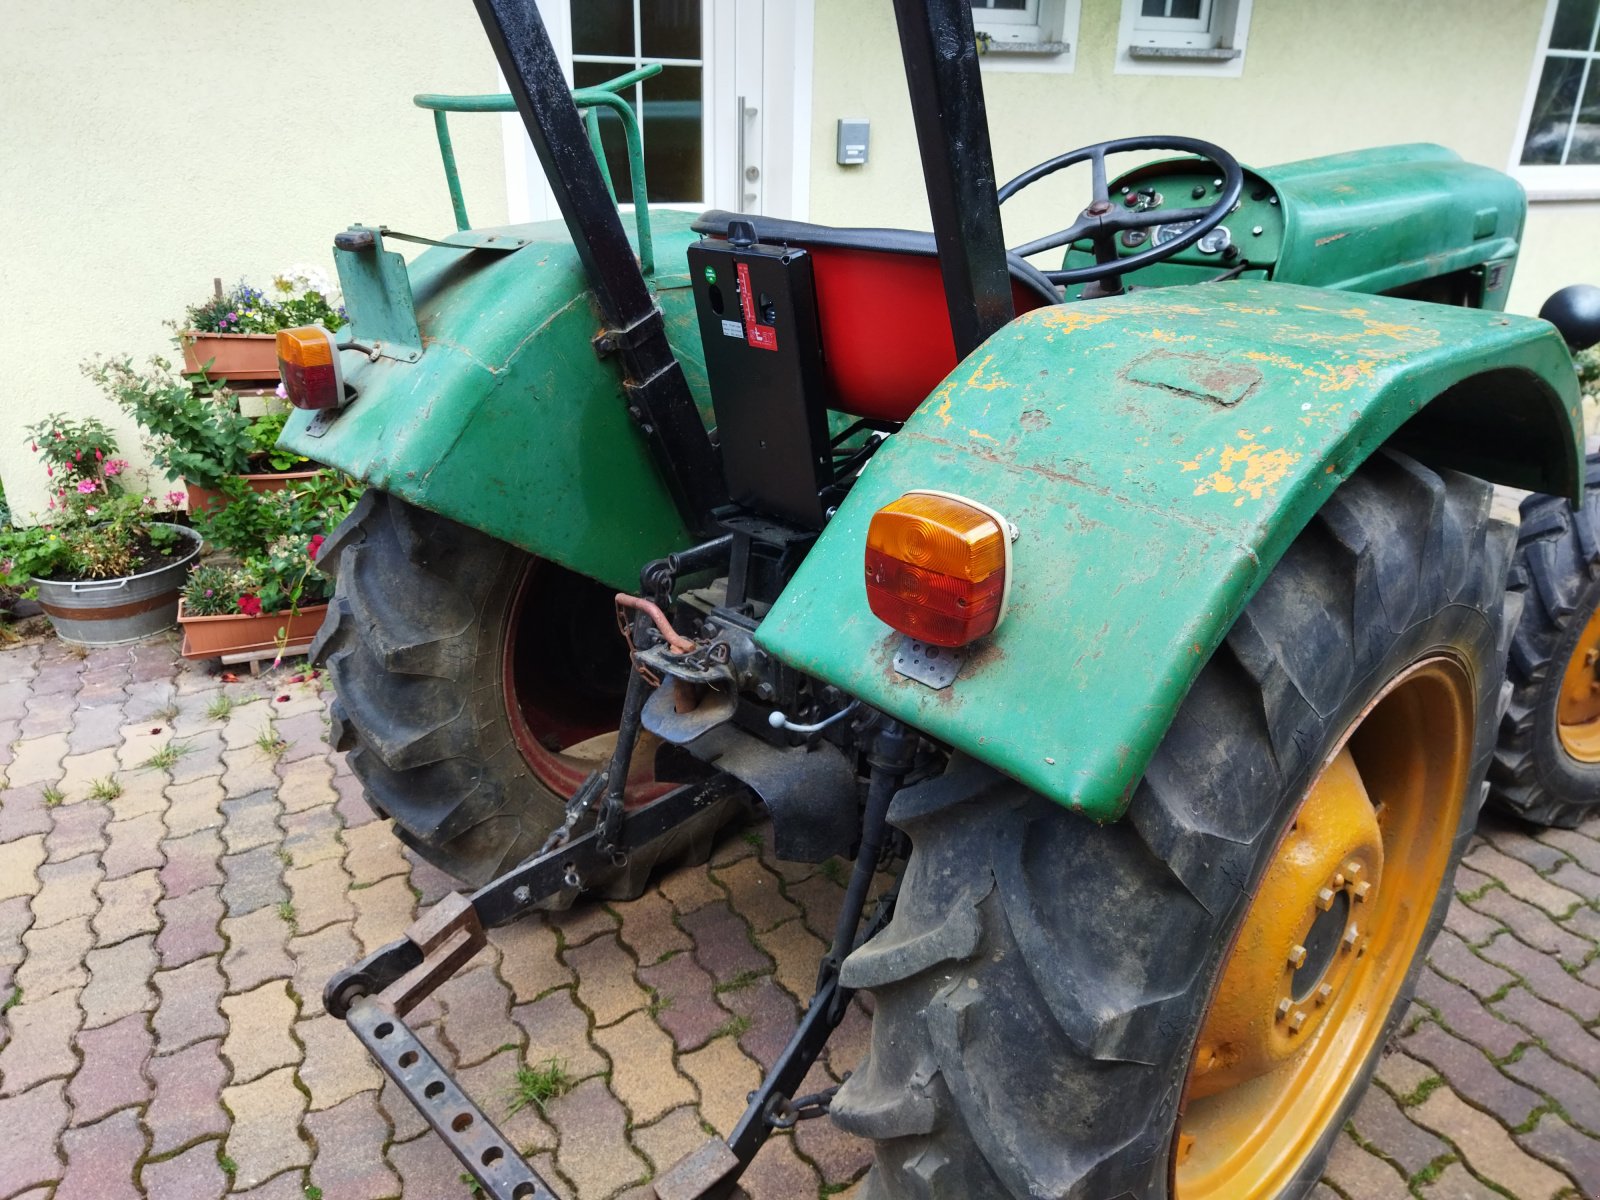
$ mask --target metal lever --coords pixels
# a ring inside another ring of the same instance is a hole
[[[810,734],[823,730],[851,714],[859,705],[860,701],[852,701],[849,705],[819,722],[811,724],[801,724],[791,723],[783,712],[775,710],[769,714],[768,723],[773,729],[783,729],[793,733]]]

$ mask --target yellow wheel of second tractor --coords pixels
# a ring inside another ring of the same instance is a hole
[[[1382,453],[1355,472],[1287,551],[1194,684],[1119,823],[1099,826],[969,762],[897,796],[889,816],[913,844],[892,923],[845,962],[844,982],[875,992],[871,1052],[832,1103],[835,1122],[877,1142],[864,1200],[1299,1200],[1312,1190],[1398,1019],[1446,910],[1455,865],[1474,828],[1500,703],[1508,634],[1505,586],[1515,534],[1490,518],[1488,485]]]

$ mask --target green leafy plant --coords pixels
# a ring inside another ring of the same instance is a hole
[[[259,459],[271,467],[273,471],[282,473],[303,468],[309,461],[306,457],[278,447],[277,442],[289,417],[286,412],[264,414],[251,422],[249,429],[252,445],[252,457]]]
[[[248,472],[255,441],[251,433],[251,421],[237,413],[234,395],[225,388],[211,388],[202,375],[184,375],[176,371],[168,360],[154,355],[143,370],[136,369],[128,356],[87,361],[81,369],[95,384],[140,426],[153,461],[169,475],[214,490],[228,477]]]
[[[260,733],[255,742],[258,749],[269,758],[276,759],[282,756],[287,750],[287,743],[280,738],[270,722]]]
[[[65,801],[65,796],[63,792],[52,784],[44,788],[42,794],[45,805],[52,808],[57,807]]]
[[[24,428],[32,450],[43,459],[53,495],[50,504],[52,510],[83,502],[80,497],[113,495],[121,492],[121,476],[127,467],[126,461],[116,457],[118,448],[114,434],[100,421],[93,418],[74,419],[53,412],[42,421]]]
[[[88,797],[93,800],[104,800],[108,801],[116,799],[122,795],[123,791],[122,785],[111,775],[91,783],[88,793]]]
[[[543,1112],[545,1103],[568,1092],[575,1082],[566,1069],[566,1062],[552,1058],[536,1066],[522,1066],[517,1069],[515,1089],[509,1099],[507,1112],[510,1116],[532,1105]]]
[[[73,503],[47,523],[19,530],[0,530],[0,583],[22,587],[32,578],[67,581],[110,579],[149,569],[188,550],[188,543],[174,526],[153,522],[152,499],[141,502],[129,496],[114,496],[97,504]]]
[[[321,268],[300,264],[272,276],[266,288],[260,289],[241,281],[220,296],[215,296],[187,309],[183,329],[201,333],[273,333],[280,329],[316,324],[335,330],[345,324],[346,316],[336,287]]]
[[[209,719],[216,720],[226,719],[234,706],[233,699],[225,694],[220,694],[211,700],[206,709],[206,714]]]

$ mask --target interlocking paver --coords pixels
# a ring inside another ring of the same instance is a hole
[[[203,1142],[170,1159],[148,1163],[142,1168],[141,1181],[147,1200],[220,1200],[226,1193],[228,1180],[217,1159],[217,1142]]]
[[[756,1064],[742,1052],[731,1037],[724,1036],[713,1039],[699,1050],[679,1055],[679,1068],[698,1085],[701,1115],[723,1136],[730,1133],[745,1107],[745,1097],[760,1084],[760,1072]]]
[[[269,788],[234,798],[224,798],[220,807],[224,819],[221,834],[229,855],[235,855],[260,847],[276,846],[282,841],[283,831],[278,822],[280,807],[273,791]]]
[[[1330,1180],[1347,1196],[1359,1196],[1366,1200],[1407,1200],[1410,1194],[1403,1176],[1391,1165],[1361,1147],[1351,1137],[1343,1136],[1336,1143],[1325,1169],[1325,1177]]]
[[[1397,1163],[1408,1178],[1422,1170],[1435,1160],[1450,1153],[1450,1148],[1438,1137],[1412,1122],[1389,1094],[1380,1088],[1372,1087],[1363,1097],[1352,1117],[1351,1124],[1361,1140],[1374,1146],[1385,1156]]]
[[[21,938],[27,954],[16,973],[15,982],[31,1000],[40,1000],[59,991],[80,989],[89,982],[85,957],[94,944],[94,933],[87,918],[77,917],[48,926],[32,928]]]
[[[383,1081],[383,1076],[344,1022],[330,1016],[324,1015],[297,1023],[294,1032],[305,1048],[304,1059],[299,1072],[300,1080],[310,1094],[309,1108],[315,1111],[334,1107],[357,1093],[367,1090],[377,1091]]]
[[[1577,980],[1552,958],[1533,949],[1510,935],[1501,935],[1483,947],[1481,954],[1515,974],[1539,995],[1567,1010],[1584,1023],[1600,1019],[1600,989],[1591,988]]]
[[[643,1179],[649,1168],[626,1141],[625,1130],[627,1114],[601,1079],[591,1079],[546,1105],[547,1116],[560,1136],[555,1158],[561,1172],[574,1183],[582,1196],[605,1197],[626,1185]]]
[[[375,1092],[362,1092],[325,1111],[309,1113],[305,1126],[320,1150],[310,1170],[311,1184],[321,1190],[322,1200],[379,1200],[400,1195],[401,1181],[392,1168],[377,1152],[354,1152],[354,1147],[377,1148],[383,1146],[389,1135],[389,1126],[377,1104]]]
[[[23,1189],[62,1178],[65,1168],[56,1143],[67,1125],[69,1112],[61,1081],[52,1081],[16,1096],[0,1099],[0,1130],[29,1130],[29,1137],[0,1136],[0,1185],[8,1189]]]
[[[749,926],[724,902],[713,902],[680,917],[682,925],[694,941],[694,958],[721,984],[726,984],[742,976],[770,972],[773,966],[771,958],[753,943]]]
[[[225,880],[219,863],[223,853],[223,845],[216,829],[204,829],[176,838],[168,838],[163,845],[166,861],[159,874],[165,894],[170,899],[177,898],[203,887],[220,886]]]
[[[1429,955],[1429,960],[1434,969],[1447,978],[1466,987],[1482,998],[1492,995],[1516,978],[1510,972],[1482,957],[1457,935],[1447,930],[1441,932]]]
[[[228,948],[222,958],[222,968],[228,980],[228,990],[232,993],[248,991],[271,979],[292,978],[295,966],[286,949],[291,929],[275,908],[263,908],[241,917],[224,917],[220,924],[221,932],[228,942]]]
[[[598,937],[584,945],[565,950],[563,958],[577,976],[577,1000],[592,1013],[596,1026],[612,1024],[628,1014],[648,1006],[650,997],[633,977],[633,960],[622,947],[613,933]]]
[[[362,882],[374,882],[395,875],[405,875],[409,868],[401,850],[400,844],[387,825],[373,824],[344,832],[343,838],[346,849],[343,865],[351,877]]]
[[[37,896],[43,887],[43,877],[39,873],[45,860],[44,837],[34,834],[0,846],[0,900],[18,896]]]
[[[77,1067],[78,1061],[72,1046],[73,1038],[84,1020],[77,991],[62,991],[36,1001],[25,999],[5,1014],[12,1036],[0,1052],[0,1095],[12,1096],[32,1088],[43,1080],[69,1076]]]
[[[640,964],[646,966],[656,963],[669,954],[681,952],[692,948],[692,940],[674,922],[675,913],[670,903],[657,891],[651,890],[626,906],[623,923],[618,930],[618,936],[630,948]]]
[[[85,957],[91,978],[81,995],[86,1027],[93,1028],[113,1022],[132,1013],[147,1011],[154,1007],[156,996],[149,984],[158,962],[151,936],[146,935],[129,939],[110,947],[93,950]]]
[[[1600,1141],[1575,1130],[1556,1113],[1545,1113],[1532,1131],[1518,1136],[1525,1147],[1576,1181],[1591,1194],[1600,1183]]]
[[[332,805],[339,800],[340,794],[335,787],[335,774],[324,759],[316,757],[284,763],[281,772],[282,779],[277,791],[278,797],[285,811],[292,813],[319,806]],[[364,824],[372,819],[372,814],[363,801],[357,800],[363,818],[358,822],[346,821],[347,825]],[[353,795],[359,795],[359,785],[353,788]]]
[[[161,924],[156,940],[156,947],[164,967],[179,967],[207,955],[220,954],[226,947],[218,927],[225,911],[220,895],[220,887],[197,888],[177,897],[163,900],[156,906]]]
[[[5,771],[8,783],[13,786],[31,783],[56,784],[61,779],[62,769],[61,764],[69,749],[66,732],[29,731],[29,720],[25,719],[22,725],[23,738],[17,745],[14,758]],[[71,707],[68,703],[67,707],[69,727]]]
[[[289,943],[289,952],[295,963],[293,987],[300,999],[302,1016],[315,1016],[322,1012],[322,991],[328,980],[336,972],[361,957],[360,948],[353,935],[349,924],[327,926],[313,934],[293,938]]]
[[[285,815],[279,819],[284,831],[281,848],[288,856],[290,865],[298,868],[324,862],[338,863],[342,858],[346,848],[340,836],[341,826],[331,806],[321,806]],[[416,884],[416,874],[414,870],[412,883]],[[449,880],[452,886],[460,886],[453,880]]]
[[[219,1136],[227,1132],[229,1120],[221,1105],[221,1095],[228,1078],[228,1071],[221,1055],[221,1041],[201,1041],[175,1053],[153,1058],[147,1068],[153,1085],[153,1097],[145,1112],[145,1121],[152,1135],[151,1153],[160,1155],[188,1144],[199,1138]],[[214,1159],[217,1143],[208,1143]]]
[[[659,1024],[669,1032],[680,1050],[697,1050],[728,1023],[731,1014],[717,1002],[714,992],[715,979],[689,955],[685,953],[674,956],[659,964],[638,970],[638,979],[653,992],[651,1007]]]
[[[404,877],[393,876],[350,893],[351,900],[357,910],[353,929],[363,948],[363,953],[370,953],[403,936],[412,919],[415,901]]]
[[[1523,941],[1544,952],[1556,955],[1566,964],[1577,965],[1585,962],[1592,947],[1590,943],[1559,926],[1547,913],[1500,888],[1495,888],[1470,903],[1475,909],[1496,919]]]
[[[0,844],[11,843],[32,835],[48,835],[53,825],[51,812],[45,801],[42,785],[36,783],[15,787],[0,787]],[[48,852],[48,837],[45,845]]]
[[[1430,969],[1425,969],[1420,975],[1416,995],[1418,1000],[1437,1013],[1446,1028],[1483,1049],[1496,1058],[1503,1058],[1528,1038],[1524,1031],[1485,1008],[1479,998],[1460,986],[1446,980]]]
[[[523,1153],[553,1149],[558,1141],[555,1131],[543,1118],[540,1105],[521,1100],[517,1072],[524,1065],[519,1049],[507,1048],[472,1067],[460,1068],[456,1073],[457,1080],[468,1095],[472,1095],[513,1146]]]
[[[1432,1065],[1464,1099],[1488,1111],[1508,1125],[1519,1125],[1542,1101],[1538,1095],[1507,1077],[1477,1048],[1453,1036],[1432,1022],[1426,1022],[1402,1042],[1406,1052]]]
[[[112,815],[106,807],[94,804],[80,803],[60,806],[53,811],[53,824],[45,840],[49,863],[60,863],[84,854],[100,854],[109,843],[104,830]]]
[[[489,932],[490,943],[500,951],[499,974],[512,990],[514,1000],[519,1003],[531,1001],[558,987],[570,986],[575,980],[572,972],[557,954],[557,937],[539,914]]]
[[[218,779],[207,777],[180,784],[169,785],[166,792],[169,803],[164,816],[164,822],[170,839],[178,839],[204,829],[220,829],[223,819],[220,807],[224,794]]]
[[[283,866],[273,845],[262,845],[245,852],[226,856],[221,860],[225,880],[221,889],[221,898],[230,916],[242,916],[268,906],[276,907],[289,902],[289,893],[282,880]]]
[[[220,1003],[228,1025],[221,1051],[232,1065],[232,1083],[246,1083],[280,1067],[295,1065],[301,1059],[301,1050],[290,1033],[297,1011],[286,981],[276,980],[244,993],[224,996]]]
[[[98,1029],[86,1029],[77,1036],[77,1046],[83,1060],[66,1091],[73,1110],[72,1121],[74,1125],[90,1124],[122,1107],[144,1103],[151,1093],[144,1074],[145,1066],[153,1052],[153,1040],[143,1014],[135,1014]]]
[[[137,1111],[129,1107],[95,1124],[69,1130],[61,1137],[68,1167],[55,1195],[59,1200],[141,1200],[132,1180],[132,1168],[145,1151],[145,1136],[139,1125]]]
[[[101,905],[92,922],[98,945],[110,945],[143,933],[156,934],[160,925],[157,906],[163,895],[157,870],[148,869],[119,878],[108,878],[100,884],[98,891]]]
[[[121,773],[118,778],[122,793],[107,802],[114,821],[132,820],[136,818],[161,815],[167,806],[164,791],[167,781],[165,771],[144,769]]]
[[[1568,1013],[1548,1003],[1524,988],[1517,987],[1510,990],[1505,997],[1489,1006],[1505,1018],[1516,1022],[1540,1039],[1544,1047],[1554,1055],[1581,1069],[1595,1069],[1595,1064],[1600,1062],[1600,1037],[1586,1030]]]
[[[225,1088],[222,1095],[224,1105],[235,1118],[226,1138],[225,1152],[237,1166],[235,1187],[247,1187],[265,1181],[287,1168],[307,1166],[311,1160],[310,1146],[299,1137],[298,1128],[306,1107],[306,1097],[296,1088],[293,1068],[284,1067],[246,1084]]]
[[[458,1160],[431,1131],[408,1141],[394,1143],[387,1151],[388,1161],[402,1181],[402,1196],[451,1198],[464,1189],[460,1181],[461,1168]]]
[[[459,1061],[466,1066],[482,1061],[503,1045],[519,1041],[519,1030],[510,1018],[511,993],[489,966],[482,966],[467,970],[449,980],[434,994],[444,1007],[446,1015],[443,1024],[445,1035],[456,1049]]]
[[[252,745],[240,750],[224,750],[221,756],[223,766],[222,784],[228,797],[241,797],[254,793],[275,788],[278,782],[274,760],[257,746]]]
[[[1530,1046],[1514,1061],[1505,1064],[1505,1070],[1522,1082],[1550,1097],[1573,1122],[1595,1136],[1600,1138],[1600,1086],[1594,1078],[1554,1059],[1538,1046]]]
[[[1520,1200],[1552,1200],[1564,1190],[1574,1187],[1572,1180],[1522,1151],[1501,1125],[1483,1113],[1469,1106],[1447,1088],[1440,1088],[1413,1110],[1416,1120],[1452,1142],[1467,1164],[1481,1177],[1499,1185]]]
[[[756,857],[747,857],[731,865],[717,869],[717,878],[737,900],[737,912],[759,934],[798,915],[800,909],[783,894],[779,878]]]
[[[588,1017],[577,1005],[570,990],[563,989],[527,1005],[520,1006],[512,1011],[512,1016],[527,1038],[525,1060],[532,1065],[544,1064],[552,1059],[562,1064],[570,1076],[580,1079],[607,1070],[607,1062],[590,1043],[588,1037]]]
[[[695,1096],[693,1086],[673,1065],[673,1041],[643,1012],[637,1012],[614,1025],[595,1031],[595,1041],[611,1060],[612,1070],[610,1082],[612,1090],[627,1108],[635,1123],[650,1123],[683,1103],[693,1103]]]

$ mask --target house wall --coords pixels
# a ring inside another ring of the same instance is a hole
[[[1343,0],[1335,5],[1261,0],[1254,4],[1241,78],[1113,74],[1120,0],[1084,0],[1072,74],[985,71],[984,87],[998,176],[1003,181],[1046,157],[1094,141],[1143,133],[1181,133],[1217,142],[1246,162],[1265,164],[1387,143],[1438,141],[1474,161],[1504,170],[1520,137],[1519,121],[1546,8],[1546,0]],[[918,153],[890,3],[817,0],[810,218],[827,224],[929,226]],[[1515,311],[1535,312],[1549,292],[1569,282],[1600,281],[1600,203],[1533,204],[1511,302]],[[1043,182],[1005,207],[1010,244],[1068,225],[1084,201],[1087,172],[1071,171],[1056,186]],[[858,168],[835,163],[835,121],[864,115],[872,121],[870,162]]]
[[[81,360],[106,354],[176,355],[166,323],[211,293],[213,277],[256,282],[298,261],[331,266],[331,234],[355,221],[435,235],[454,227],[429,115],[410,104],[417,91],[470,93],[496,91],[496,66],[480,27],[465,3],[417,0],[338,6],[279,0],[73,0],[7,5],[0,45],[0,214],[6,234],[0,270],[0,477],[19,519],[45,508],[44,474],[20,430],[53,410],[101,417],[114,425],[136,466],[144,464],[136,430],[77,370]],[[476,224],[505,221],[505,190],[499,118],[461,115],[451,122],[470,212]]]

